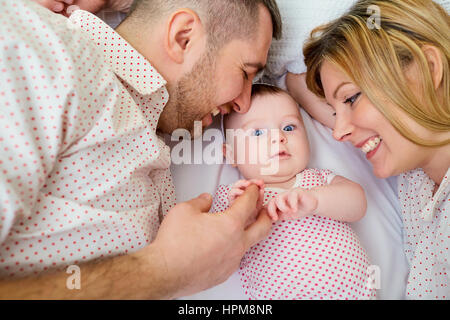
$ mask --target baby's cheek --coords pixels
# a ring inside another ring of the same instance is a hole
[[[264,137],[248,136],[240,136],[235,139],[235,160],[237,164],[253,165],[254,166],[266,165],[270,157],[270,151],[265,141]]]
[[[248,180],[255,179],[259,179],[264,180],[264,176],[261,175],[261,173],[260,166],[254,164],[250,164],[246,163],[247,164],[238,164],[237,168],[243,177]]]

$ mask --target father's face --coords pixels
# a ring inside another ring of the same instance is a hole
[[[206,52],[199,59],[190,72],[182,77],[170,91],[171,96],[165,110],[172,110],[171,114],[164,115],[164,126],[159,129],[163,131],[169,133],[178,128],[185,128],[193,133],[194,121],[202,121],[203,126],[209,126],[212,122],[212,114],[227,113],[233,109],[237,112],[245,113],[249,108],[252,82],[255,76],[266,64],[268,52],[272,38],[272,24],[270,14],[266,8],[261,6],[259,16],[259,24],[253,37],[245,39],[235,39],[226,44],[217,53]]]

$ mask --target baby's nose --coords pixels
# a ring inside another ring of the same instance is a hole
[[[271,140],[272,144],[278,143],[286,143],[287,140],[285,135],[284,135],[283,131],[279,130],[276,130],[272,129],[271,132],[272,130],[271,136]]]

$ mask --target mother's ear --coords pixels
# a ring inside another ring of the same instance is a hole
[[[184,8],[178,10],[171,14],[167,22],[164,43],[164,47],[169,57],[176,63],[181,64],[185,61],[186,55],[191,49],[193,46],[200,45],[201,40],[204,40],[205,34],[201,21],[196,12],[190,9]]]
[[[443,77],[443,67],[442,54],[440,50],[434,46],[430,45],[425,45],[421,48],[428,62],[429,67],[431,74],[435,90],[440,87]]]

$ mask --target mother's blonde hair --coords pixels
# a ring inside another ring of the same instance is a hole
[[[450,109],[449,105],[450,85],[449,63],[450,55],[450,17],[442,7],[430,0],[360,0],[346,14],[334,21],[313,30],[310,38],[304,47],[305,62],[308,69],[306,79],[308,88],[317,95],[324,97],[324,93],[320,75],[320,70],[323,62],[328,61],[342,70],[367,96],[378,109],[405,138],[419,145],[432,147],[450,144],[450,138],[443,141],[427,141],[418,136],[403,123],[394,108],[387,107],[387,101],[398,107],[420,125],[437,133],[450,132]],[[440,50],[443,72],[441,83],[443,97],[439,97],[434,85],[429,63],[422,49],[424,45],[430,45]],[[418,67],[422,93],[413,92],[405,74],[405,68],[415,61]],[[374,28],[376,20],[371,20],[373,12],[369,7],[375,5],[380,14],[379,27]]]

